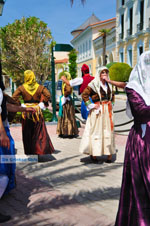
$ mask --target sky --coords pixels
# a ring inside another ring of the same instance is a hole
[[[23,17],[28,17],[33,16],[37,17],[42,21],[46,23],[48,27],[51,31],[54,39],[57,43],[66,43],[70,44],[70,42],[73,38],[70,32],[78,27],[83,23],[94,13],[100,20],[104,20],[112,18],[116,16],[116,0],[87,0],[83,7],[80,0],[75,0],[73,5],[71,8],[70,0],[6,0],[4,7],[2,16],[0,18],[0,26],[3,27],[9,23],[13,23],[16,19],[20,19]]]

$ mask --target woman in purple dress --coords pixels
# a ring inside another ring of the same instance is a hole
[[[127,104],[127,112],[128,116],[133,116],[134,120],[134,124],[131,129],[128,138],[126,146],[125,157],[124,162],[123,177],[121,190],[119,207],[117,216],[115,226],[150,226],[150,51],[146,51],[140,56],[137,64],[132,71],[128,82],[125,89],[127,94],[128,99]]]

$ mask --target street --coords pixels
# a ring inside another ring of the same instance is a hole
[[[114,224],[117,211],[122,175],[122,170],[125,146],[127,136],[117,134],[115,135],[116,147],[116,153],[113,157],[114,162],[112,164],[108,164],[101,161],[97,164],[91,163],[88,156],[82,155],[78,152],[78,149],[84,129],[84,124],[80,130],[80,136],[75,139],[66,139],[58,138],[56,134],[56,125],[46,125],[56,151],[53,155],[56,159],[56,160],[48,162],[23,164],[22,162],[17,164],[17,188],[8,195],[3,198],[1,203],[0,210],[8,211],[12,216],[12,220],[2,225],[37,225],[78,226],[113,226]],[[17,154],[23,154],[23,150],[21,132],[21,126],[16,127],[11,127],[11,133],[15,140],[17,150]],[[115,106],[115,111],[125,106],[125,101],[117,99]],[[115,119],[115,124],[126,120],[125,114],[124,117],[119,115]],[[105,156],[100,160],[105,160]]]

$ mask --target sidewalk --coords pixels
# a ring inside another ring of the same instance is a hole
[[[12,215],[12,220],[7,223],[1,224],[7,226],[15,225],[20,226],[39,225],[64,226],[113,226],[117,212],[119,195],[122,175],[122,170],[125,145],[127,136],[115,135],[117,153],[113,156],[116,161],[111,164],[104,163],[102,164],[94,164],[89,162],[89,157],[82,155],[78,152],[79,143],[85,127],[80,128],[80,137],[75,139],[66,139],[58,138],[56,134],[56,125],[47,125],[48,131],[56,151],[54,155],[57,160],[51,162],[27,164],[17,164],[17,188],[1,200],[0,211]],[[22,138],[21,133],[21,126],[16,127],[11,127],[11,133],[15,141],[17,150],[17,154],[23,154]],[[80,163],[80,159],[86,160]]]

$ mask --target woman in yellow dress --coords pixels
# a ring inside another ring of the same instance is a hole
[[[48,134],[44,120],[41,109],[44,109],[46,104],[47,105],[50,98],[50,93],[44,86],[37,84],[34,72],[30,70],[26,70],[24,73],[24,84],[18,87],[15,92],[14,91],[13,98],[14,100],[19,102],[20,97],[22,97],[24,101],[25,106],[28,107],[34,107],[36,110],[36,112],[31,114],[32,113],[23,114],[22,117],[22,131],[25,154],[30,155],[38,154],[36,155],[50,154],[54,152],[54,148]]]
[[[57,134],[61,137],[68,137],[72,138],[77,136],[78,134],[78,130],[75,118],[75,110],[73,104],[71,95],[72,91],[72,87],[64,82],[62,84],[62,96],[60,97],[59,108],[59,114],[57,128]],[[71,80],[71,76],[69,72],[64,72],[63,71],[62,76],[65,76],[67,80]]]

